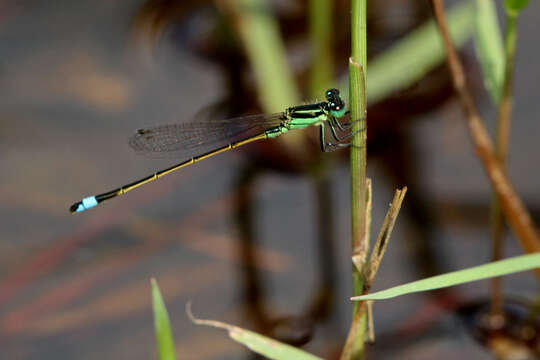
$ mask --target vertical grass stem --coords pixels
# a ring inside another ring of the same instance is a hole
[[[367,42],[366,31],[366,0],[352,0],[351,7],[351,56],[349,60],[349,87],[350,115],[351,121],[355,121],[351,131],[357,133],[351,139],[350,156],[351,188],[352,257],[359,257],[365,259],[369,246],[366,234],[366,145],[367,131],[355,131],[366,128],[367,101],[366,96],[366,75],[367,55],[366,46]],[[353,326],[358,326],[355,337],[352,341],[350,357],[355,359],[363,358],[366,323],[366,315],[365,306],[356,303],[353,307]],[[365,281],[363,269],[354,264],[353,269],[353,294],[363,294]]]
[[[513,73],[517,33],[516,25],[517,21],[517,13],[511,12],[507,12],[507,22],[505,34],[505,63],[504,82],[501,99],[499,103],[496,135],[495,144],[495,155],[499,161],[502,168],[505,173],[507,167],[508,149],[511,119],[512,99]],[[504,219],[499,201],[496,194],[494,193],[490,211],[492,234],[492,261],[501,260],[503,253]],[[501,314],[502,310],[502,302],[501,277],[491,279],[491,292],[492,296],[491,313],[496,316]]]

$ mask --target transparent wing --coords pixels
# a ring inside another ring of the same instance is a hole
[[[190,156],[203,153],[228,144],[245,139],[263,132],[269,128],[279,125],[283,118],[283,113],[265,115],[254,115],[224,120],[171,124],[136,130],[138,131],[128,139],[128,143],[138,154],[162,157],[160,156],[181,155]]]

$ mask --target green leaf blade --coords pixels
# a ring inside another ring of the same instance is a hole
[[[495,5],[492,0],[476,0],[475,30],[474,39],[474,43],[476,54],[482,69],[484,84],[492,100],[495,104],[499,103],[502,92],[505,63],[505,57],[502,38]]]
[[[253,351],[270,359],[281,360],[322,360],[322,359],[290,345],[282,343],[273,339],[245,329],[219,321],[211,320],[207,320],[195,318],[191,312],[190,303],[186,308],[188,315],[195,324],[224,329],[228,331],[229,335],[232,339],[245,346]]]
[[[291,359],[298,360],[320,360],[321,358],[317,357],[290,345],[279,342],[275,340],[245,329],[237,329],[229,332],[231,338],[247,347],[253,351],[270,359],[283,360]]]
[[[413,85],[445,60],[445,51],[434,20],[430,20],[413,31],[386,51],[369,62],[369,74],[367,80],[367,91],[369,104],[376,103],[395,91],[401,90]],[[475,10],[472,1],[464,0],[448,11],[448,26],[453,41],[456,47],[460,47],[472,36]]]
[[[350,298],[356,301],[363,300],[378,300],[387,299],[416,292],[420,292],[433,290],[457,285],[518,272],[540,268],[540,252],[534,254],[524,255],[490,263],[466,269],[424,279],[401,285],[377,292],[361,296]]]
[[[158,358],[161,360],[176,360],[176,352],[172,333],[168,314],[162,297],[159,288],[155,279],[151,279],[152,292],[152,296],[154,320],[156,338],[158,353]]]

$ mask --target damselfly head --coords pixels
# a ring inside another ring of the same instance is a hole
[[[337,97],[338,98],[340,97],[340,93],[338,89],[333,88],[326,90],[326,95],[325,95],[327,100],[330,101],[335,98]]]
[[[345,113],[345,104],[343,100],[341,99],[339,90],[337,89],[330,89],[326,91],[326,95],[327,103],[329,109],[333,116],[338,117],[342,117]]]

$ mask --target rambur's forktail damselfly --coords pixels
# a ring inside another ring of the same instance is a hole
[[[129,139],[129,144],[133,149],[142,154],[155,154],[171,152],[180,152],[184,153],[194,152],[200,154],[187,160],[134,182],[120,187],[114,190],[85,198],[69,207],[72,213],[81,212],[91,208],[102,202],[124,194],[136,188],[177,170],[218,154],[250,143],[255,141],[277,137],[291,130],[302,129],[312,125],[320,125],[320,144],[323,151],[331,151],[337,148],[350,145],[341,142],[354,134],[350,133],[338,136],[338,130],[344,131],[350,128],[351,122],[346,123],[339,120],[346,115],[346,106],[337,89],[328,89],[325,95],[327,101],[291,107],[280,113],[265,115],[255,115],[225,120],[166,125],[145,129],[139,129]],[[325,125],[330,128],[332,136],[338,143],[325,142]],[[203,153],[202,149],[213,149]]]

